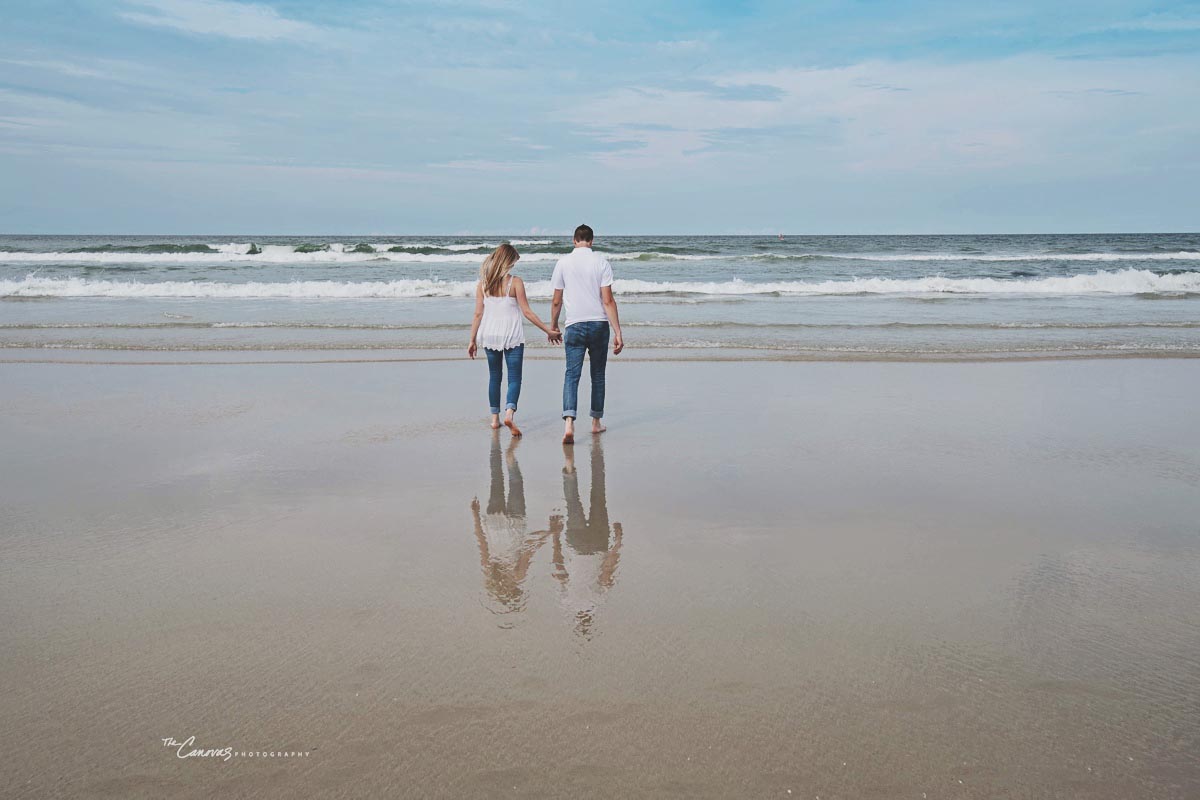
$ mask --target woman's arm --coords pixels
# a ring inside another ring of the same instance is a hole
[[[525,317],[527,319],[550,337],[554,337],[557,333],[557,331],[543,323],[538,316],[532,309],[529,304],[523,280],[513,275],[512,284],[517,302]]]
[[[552,538],[552,561],[553,567],[552,574],[555,579],[565,586],[569,580],[569,576],[565,566],[564,554],[562,549],[561,534],[563,530],[562,516],[551,516],[550,521],[550,530]]]
[[[476,287],[475,307],[468,349],[468,356],[473,359],[476,357],[477,349],[476,339],[483,315],[484,309],[484,302],[482,286],[481,280]]]
[[[490,558],[489,549],[483,527],[482,519],[480,513],[480,505],[477,497],[472,500],[471,507],[474,519],[475,530],[480,552],[482,568],[486,569]]]

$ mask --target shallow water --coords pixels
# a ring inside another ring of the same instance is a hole
[[[485,428],[480,363],[151,366],[0,365],[5,498],[0,505],[0,629],[1,793],[7,796],[294,796],[298,793],[409,796],[654,796],[989,797],[1190,798],[1200,791],[1196,611],[1200,604],[1200,433],[1192,421],[1200,376],[1189,361],[1152,360],[1017,364],[622,364],[609,367],[609,433],[564,452],[557,440],[558,364],[530,361],[520,411],[527,436],[517,445]],[[160,739],[192,735],[204,746],[309,753],[294,759],[178,760]]]

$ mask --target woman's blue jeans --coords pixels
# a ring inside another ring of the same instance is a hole
[[[490,411],[493,415],[501,413],[500,401],[502,374],[502,367],[507,364],[508,378],[506,409],[516,410],[521,388],[524,344],[507,350],[499,351],[485,348],[490,373],[489,390]]]

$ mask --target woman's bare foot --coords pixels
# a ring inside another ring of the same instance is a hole
[[[507,413],[503,424],[510,429],[513,437],[519,437],[523,434],[516,424],[514,418],[514,414],[515,412],[510,409]]]
[[[574,443],[574,420],[570,418],[567,418],[565,426],[565,430],[562,442],[566,445]]]
[[[591,432],[595,435],[601,434],[607,430],[606,426],[604,426],[598,418],[593,418],[592,424],[592,428]]]
[[[492,414],[491,417],[490,427],[494,430],[498,430],[501,426],[499,416],[498,414]]]

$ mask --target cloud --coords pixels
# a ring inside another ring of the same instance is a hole
[[[0,57],[0,64],[8,64],[28,70],[44,73],[41,77],[51,77],[44,74],[49,73],[69,78],[96,80],[114,83],[139,83],[153,73],[139,63],[127,60],[93,57],[63,56],[52,53],[28,53],[15,57]]]
[[[738,84],[706,83],[701,82],[695,89],[716,98],[734,101],[757,101],[776,102],[782,99],[784,95],[783,90],[776,86],[756,83]]]
[[[1061,97],[1069,97],[1083,95],[1095,95],[1119,97],[1141,96],[1147,93],[1143,91],[1134,91],[1123,89],[1099,87],[1095,88],[1066,90],[1046,90],[1046,93]]]
[[[426,30],[441,34],[500,37],[512,35],[513,30],[511,25],[503,21],[495,19],[480,19],[465,17],[431,18],[422,19],[421,26]]]
[[[805,141],[817,143],[826,143],[834,140],[843,122],[839,120],[827,120],[806,125],[796,124],[751,128],[732,127],[712,130],[705,133],[709,150],[719,149],[734,150],[756,147],[767,147],[779,142],[796,142]]]
[[[1195,74],[1196,58],[1180,57],[1082,63],[1029,55],[954,64],[925,61],[874,61],[833,68],[794,68],[713,76],[711,83],[721,87],[770,86],[778,98],[770,102],[748,102],[717,93],[670,87],[631,87],[600,95],[589,106],[587,121],[574,118],[577,132],[610,149],[596,148],[591,157],[607,166],[639,169],[662,166],[691,170],[720,156],[726,167],[751,161],[787,164],[801,173],[837,170],[854,172],[955,174],[1015,169],[1092,171],[1106,167],[1106,160],[1149,161],[1183,135],[1178,126],[1194,129],[1197,115],[1180,116],[1179,108],[1200,105],[1200,86],[1189,78]]]
[[[547,150],[552,149],[550,145],[543,144],[533,141],[526,137],[520,136],[509,136],[506,140],[520,146],[532,150]]]
[[[709,47],[709,43],[703,40],[692,39],[688,40],[669,40],[659,41],[654,44],[655,48],[665,53],[674,54],[693,53],[707,50]]]
[[[1166,33],[1200,31],[1200,17],[1182,17],[1170,14],[1159,13],[1146,16],[1138,19],[1122,22],[1109,26],[1108,30],[1121,31],[1138,31]]]
[[[753,83],[731,83],[718,81],[695,79],[673,81],[654,87],[631,87],[630,91],[639,92],[651,98],[662,91],[688,92],[704,95],[721,100],[750,102],[754,101],[775,102],[781,100],[784,94],[782,89],[772,85]]]
[[[4,63],[36,69],[45,70],[72,77],[99,78],[109,77],[106,73],[66,61],[12,59],[0,59],[0,63]]]
[[[284,17],[271,7],[260,3],[241,3],[228,0],[126,0],[129,4],[150,11],[126,11],[119,13],[123,19],[138,24],[171,28],[195,34],[219,36],[238,39],[263,40],[292,40],[311,41],[323,38],[325,32],[317,26]]]
[[[877,91],[896,92],[905,92],[912,90],[908,87],[896,86],[890,84],[862,80],[854,82],[856,87]]]
[[[480,159],[458,159],[440,163],[431,163],[426,166],[433,168],[459,170],[475,172],[512,172],[529,166],[536,162],[522,160],[504,161]]]

